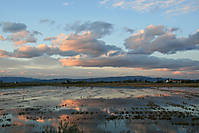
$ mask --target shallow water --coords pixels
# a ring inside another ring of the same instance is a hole
[[[18,132],[22,133],[31,132],[52,132],[65,131],[89,133],[134,133],[198,133],[199,119],[199,88],[125,88],[81,87],[57,87],[46,86],[42,87],[28,87],[9,89],[0,89],[0,132],[4,133],[14,133]]]

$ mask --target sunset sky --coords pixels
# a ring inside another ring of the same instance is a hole
[[[162,77],[199,79],[199,0],[1,0],[0,5],[0,76],[18,76],[40,78],[78,78],[99,77],[122,76],[133,76],[137,75],[141,76]]]

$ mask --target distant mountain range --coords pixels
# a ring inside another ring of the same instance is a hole
[[[39,82],[42,80],[33,78],[19,77],[0,77],[0,81],[7,82],[7,83],[14,82]]]
[[[169,78],[156,78],[141,76],[124,76],[122,77],[111,77],[95,78],[79,79],[62,78],[58,79],[45,79],[47,80],[41,79],[32,78],[22,77],[0,77],[0,81],[7,82],[7,83],[14,82],[66,82],[67,80],[70,81],[74,81],[72,82],[79,81],[95,82],[99,82],[101,81],[105,82],[118,81],[135,80],[140,81],[149,81],[153,82],[158,81],[163,81]]]

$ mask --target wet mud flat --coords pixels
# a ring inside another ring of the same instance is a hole
[[[39,133],[54,133],[58,132],[75,133],[199,133],[199,88],[127,88],[79,87],[54,87],[46,86],[44,87],[29,87],[9,89],[4,89],[0,90],[0,133],[24,133],[28,132]]]

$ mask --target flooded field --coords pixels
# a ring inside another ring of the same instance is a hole
[[[24,133],[28,132],[39,133],[54,133],[58,132],[77,133],[199,133],[199,88],[125,88],[81,87],[57,87],[46,86],[42,87],[29,87],[9,89],[0,89],[0,133]]]

